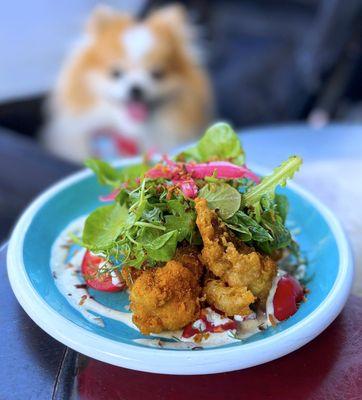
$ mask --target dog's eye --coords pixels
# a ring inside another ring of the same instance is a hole
[[[121,77],[122,75],[122,70],[119,68],[113,68],[110,72],[110,76],[115,79],[117,79]]]
[[[159,68],[151,71],[151,75],[153,79],[157,80],[161,80],[164,79],[165,75],[166,75],[166,71],[163,69]]]

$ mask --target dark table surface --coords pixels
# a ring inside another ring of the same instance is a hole
[[[0,128],[0,242],[5,240],[11,227],[22,209],[40,192],[48,186],[63,177],[78,169],[80,167],[67,163],[48,154],[37,145],[35,141],[10,131]]]
[[[22,310],[11,291],[6,274],[5,260],[6,246],[0,250],[0,320],[2,343],[0,354],[0,400],[25,399],[68,399],[72,398],[91,399],[184,399],[188,398],[209,399],[236,399],[250,397],[256,399],[361,399],[362,380],[362,299],[352,295],[340,317],[322,334],[312,342],[296,352],[265,365],[231,373],[197,377],[173,377],[141,373],[111,366],[78,355],[51,338],[33,323]],[[4,239],[20,210],[39,192],[51,183],[75,170],[76,166],[65,163],[46,154],[30,141],[6,131],[0,131],[0,236]],[[360,160],[362,145],[361,127],[333,127],[328,130],[315,131],[303,126],[265,129],[246,133],[243,140],[249,159],[262,159],[266,167],[271,167],[293,152],[301,153],[307,161]],[[208,390],[211,383],[213,390]],[[310,184],[310,178],[305,183]]]
[[[2,347],[0,359],[0,400],[22,399],[87,400],[182,400],[186,399],[213,400],[227,399],[232,400],[247,399],[310,400],[354,400],[361,399],[362,389],[362,299],[352,295],[342,313],[330,327],[313,341],[297,351],[272,362],[245,370],[213,375],[185,376],[156,375],[119,368],[78,354],[54,340],[31,321],[17,303],[6,278],[5,261],[6,245],[0,251],[0,310],[6,310],[1,319]]]

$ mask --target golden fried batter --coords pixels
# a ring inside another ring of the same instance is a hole
[[[181,329],[189,323],[197,319],[200,311],[199,300],[200,289],[197,279],[189,269],[185,267],[179,262],[172,260],[167,263],[164,267],[160,267],[144,271],[137,279],[131,288],[130,295],[130,307],[133,314],[133,321],[143,334],[157,333],[167,330],[174,330]]]
[[[128,288],[131,288],[135,282],[138,277],[144,272],[143,270],[128,266],[123,266],[121,272],[122,277],[124,280]]]
[[[180,262],[184,266],[190,270],[196,278],[198,280],[201,278],[204,272],[204,267],[200,260],[200,252],[198,248],[194,246],[188,245],[183,245],[178,247],[173,260]]]
[[[264,307],[271,287],[273,278],[276,276],[277,270],[276,264],[270,257],[262,255],[235,238],[233,234],[227,231],[225,227],[219,222],[216,212],[208,208],[206,199],[195,199],[195,205],[197,216],[196,222],[203,240],[204,246],[202,253],[202,260],[207,267],[211,270],[213,274],[220,278],[231,287],[245,287],[251,291],[254,296],[258,298],[261,306]]]
[[[204,267],[200,260],[200,252],[197,247],[186,244],[187,245],[182,245],[177,248],[174,258],[174,260],[179,262],[191,272],[196,278],[198,281],[204,273]],[[139,269],[132,267],[128,266],[124,266],[121,271],[122,277],[126,284],[128,288],[131,288],[136,280],[144,271],[143,269]]]
[[[203,290],[207,302],[228,316],[241,315],[247,315],[251,313],[249,306],[251,304],[255,301],[255,298],[251,291],[247,290],[246,287],[229,287],[221,280],[208,280]]]

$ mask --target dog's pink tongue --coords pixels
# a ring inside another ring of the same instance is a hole
[[[149,112],[148,108],[144,103],[140,102],[132,102],[128,103],[127,108],[129,114],[132,119],[137,122],[143,122],[147,119]]]

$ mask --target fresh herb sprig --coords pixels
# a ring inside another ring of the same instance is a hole
[[[98,208],[87,218],[83,233],[83,245],[94,252],[101,253],[108,258],[137,268],[151,266],[163,261],[167,261],[173,257],[178,243],[185,240],[193,242],[195,231],[195,213],[192,206],[180,195],[175,194],[169,201],[166,195],[167,189],[156,181],[144,179],[135,190],[122,189],[127,195],[117,199],[114,204]]]
[[[207,183],[200,192],[199,196],[207,199],[209,207],[217,210],[219,216],[226,226],[230,229],[243,241],[255,247],[262,252],[267,254],[271,254],[278,250],[288,248],[291,250],[296,249],[290,232],[285,225],[288,209],[288,201],[286,197],[275,193],[277,186],[285,186],[288,179],[291,179],[296,171],[300,168],[302,161],[300,157],[294,156],[291,157],[274,170],[272,174],[263,178],[260,183],[252,185],[249,183],[240,185],[237,190],[231,185],[227,183]]]

